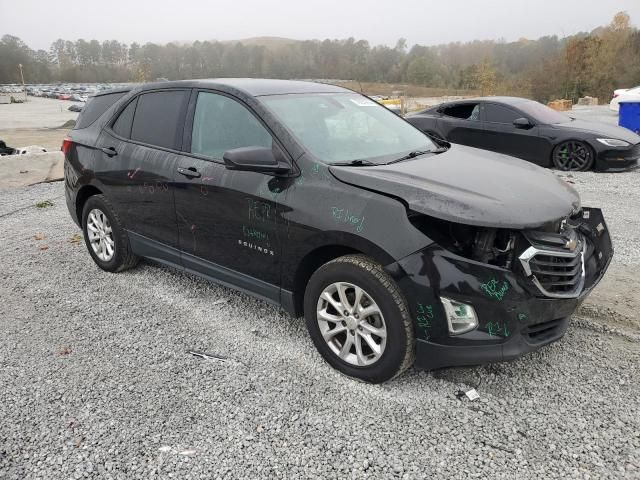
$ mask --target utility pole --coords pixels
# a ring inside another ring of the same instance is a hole
[[[24,97],[26,103],[27,100],[27,95],[26,90],[23,73],[23,66],[22,64],[18,64],[18,67],[20,71],[20,73],[23,89]]]

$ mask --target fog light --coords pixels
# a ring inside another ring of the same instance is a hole
[[[441,296],[441,301],[444,307],[447,318],[448,328],[451,335],[458,335],[475,329],[478,325],[478,320],[474,308],[470,305],[460,302],[442,297]]]

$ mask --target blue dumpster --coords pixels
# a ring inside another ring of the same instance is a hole
[[[640,101],[621,101],[619,104],[619,125],[628,129],[636,133],[640,133]]]

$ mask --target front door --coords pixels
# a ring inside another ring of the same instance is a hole
[[[515,127],[513,123],[516,119],[524,117],[521,112],[502,105],[488,103],[483,106],[483,123],[485,134],[481,148],[520,158],[540,164],[545,164],[548,160],[546,140],[539,137],[537,125],[524,129]]]
[[[198,91],[190,107],[192,118],[190,134],[184,135],[187,143],[184,148],[188,153],[180,157],[174,176],[175,190],[175,201],[182,261],[186,269],[210,276],[233,286],[257,292],[269,300],[279,301],[280,268],[282,223],[279,208],[278,198],[282,189],[279,178],[268,174],[227,170],[222,158],[225,151],[237,148],[255,146],[279,148],[266,128],[246,106],[233,97],[208,91]]]

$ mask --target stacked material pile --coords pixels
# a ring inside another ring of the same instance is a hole
[[[572,106],[572,101],[567,99],[558,99],[548,103],[549,107],[555,110],[562,111],[571,110]]]

